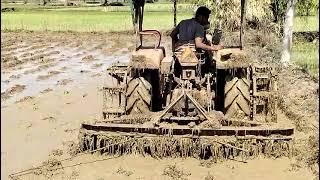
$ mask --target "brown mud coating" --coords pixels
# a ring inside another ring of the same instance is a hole
[[[259,179],[263,180],[278,179],[314,179],[318,174],[317,163],[319,146],[317,142],[319,123],[318,119],[319,111],[318,92],[319,85],[307,74],[295,67],[291,67],[280,70],[278,83],[280,101],[278,115],[279,125],[294,124],[296,129],[293,152],[291,158],[282,157],[277,159],[264,157],[252,159],[248,159],[244,162],[241,158],[234,159],[225,157],[216,159],[200,160],[191,157],[183,158],[168,158],[156,159],[166,153],[175,154],[175,151],[169,152],[170,145],[166,145],[163,149],[156,149],[157,146],[173,143],[179,143],[184,144],[186,148],[196,146],[189,140],[180,140],[164,138],[160,138],[152,144],[156,157],[128,154],[120,157],[104,155],[86,154],[80,156],[77,143],[80,124],[85,121],[93,122],[101,120],[102,98],[102,92],[98,90],[106,79],[105,72],[93,73],[82,73],[89,77],[83,80],[84,86],[80,86],[77,82],[65,77],[61,84],[69,83],[72,87],[66,91],[66,86],[45,87],[43,91],[34,97],[26,97],[1,109],[1,140],[2,145],[1,154],[1,179],[8,179],[9,174],[41,165],[42,166],[25,175],[19,176],[20,179],[100,179],[152,179],[156,180],[185,179],[218,179],[222,180],[231,179]],[[95,47],[101,50],[102,54],[111,56],[116,53],[123,53],[127,54],[135,47],[133,35],[117,33],[112,34],[108,33],[38,32],[1,32],[1,49],[4,54],[1,58],[1,67],[2,73],[10,73],[20,68],[21,74],[12,77],[11,81],[35,74],[39,67],[27,68],[23,65],[34,64],[41,65],[46,75],[51,75],[50,79],[57,84],[57,72],[64,71],[71,68],[72,58],[68,59],[67,56],[74,57],[78,54],[93,55],[90,51]],[[263,62],[268,62],[270,57],[277,57],[276,51],[270,52],[260,46],[266,40],[260,37],[248,39],[248,43],[259,40],[260,44],[248,48],[249,53],[257,55],[256,59]],[[24,84],[14,84],[0,94],[3,100],[27,90]],[[163,36],[163,40],[168,54],[170,54],[170,37]],[[139,151],[139,144],[128,141],[124,145],[128,147],[137,147],[135,151]],[[62,67],[52,70],[63,58],[68,63]],[[129,119],[128,123],[139,121],[144,122],[148,117]],[[66,54],[58,48],[71,48],[74,53]],[[217,143],[215,151],[218,158],[221,154]],[[192,152],[196,155],[201,149],[194,148]],[[281,153],[281,151],[270,150],[271,153]],[[204,126],[214,126],[214,122]],[[213,162],[223,160],[220,164]],[[94,68],[93,64],[88,67]],[[113,141],[118,141],[115,137]]]

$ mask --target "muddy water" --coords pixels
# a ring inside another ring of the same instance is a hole
[[[11,72],[7,74],[2,74],[1,88],[1,92],[3,92],[9,88],[17,84],[24,85],[26,86],[26,89],[22,92],[3,102],[3,104],[6,105],[16,101],[26,96],[34,96],[45,89],[49,88],[54,89],[58,81],[65,79],[70,79],[76,84],[80,86],[94,75],[98,73],[106,74],[105,69],[112,63],[116,61],[125,62],[128,60],[128,55],[116,56],[109,56],[97,55],[95,62],[86,63],[82,62],[81,57],[79,58],[62,59],[55,65],[46,69],[30,74],[25,75],[24,72],[34,69],[34,66],[31,64],[26,64],[25,68],[21,70],[16,70]],[[48,74],[48,73],[53,71],[57,71],[62,73],[52,76],[47,79],[42,80],[38,80],[40,76],[44,76]],[[102,64],[101,66],[94,68],[91,67],[95,64]],[[10,83],[5,83],[8,79]],[[19,77],[17,78],[9,78],[11,77]]]
[[[79,50],[79,48],[74,48],[66,46],[59,46],[51,49],[51,51],[61,52],[57,55],[52,55],[48,57],[54,59],[54,63],[48,64],[49,67],[44,68],[44,64],[38,64],[31,62],[24,64],[19,68],[6,73],[2,73],[1,86],[1,91],[2,93],[15,85],[25,85],[25,88],[22,92],[15,95],[2,102],[2,106],[6,106],[18,101],[22,98],[28,96],[35,96],[47,88],[55,89],[62,80],[70,80],[74,85],[81,86],[85,86],[87,81],[95,75],[99,73],[103,75],[106,75],[105,69],[112,63],[117,61],[122,62],[127,62],[129,59],[129,53],[123,54],[118,52],[128,52],[128,49],[124,48],[120,49],[114,56],[105,54],[99,49],[90,51],[84,50]],[[51,75],[47,75],[51,72],[58,72],[57,74]],[[15,50],[13,53],[22,51],[24,50]],[[90,57],[90,60],[86,61],[85,57]],[[42,79],[38,77],[46,77]],[[66,88],[69,87],[67,83]],[[19,58],[20,54],[17,55]],[[31,53],[35,51],[34,49]]]

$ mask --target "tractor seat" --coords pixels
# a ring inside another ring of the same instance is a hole
[[[161,60],[165,57],[165,51],[164,47],[154,48],[147,48],[143,47],[145,48],[140,48],[133,52],[131,56],[131,63],[132,67],[139,68],[155,69],[159,69],[160,67]]]

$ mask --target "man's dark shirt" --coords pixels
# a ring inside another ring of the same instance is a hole
[[[180,22],[176,28],[178,29],[178,37],[179,41],[177,42],[194,42],[195,38],[200,37],[200,38],[204,38],[204,27],[193,18],[191,19],[183,20]]]

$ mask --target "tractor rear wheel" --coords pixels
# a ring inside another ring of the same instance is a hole
[[[134,78],[129,81],[127,85],[126,98],[127,96],[126,110],[127,114],[136,114],[149,112],[151,108],[152,87],[150,83],[142,77],[137,77],[139,78]]]
[[[226,116],[229,117],[233,117],[238,115],[241,114],[248,116],[250,115],[250,83],[248,79],[244,76],[238,77],[236,77],[229,75],[227,76],[226,77],[226,82],[224,90],[224,111]]]

